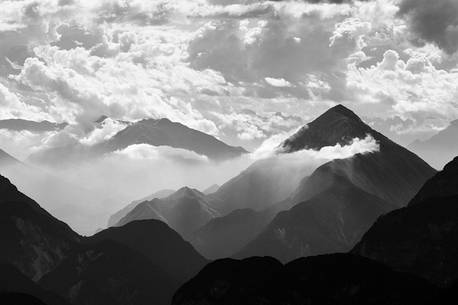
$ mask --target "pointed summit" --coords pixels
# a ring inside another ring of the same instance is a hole
[[[340,104],[331,108],[316,119],[302,128],[295,134],[284,142],[282,146],[284,147],[286,152],[292,152],[303,149],[314,149],[318,150],[326,146],[333,146],[337,144],[346,145],[355,138],[363,138],[370,134],[374,137],[379,137],[379,134],[367,125],[352,111],[344,106]]]

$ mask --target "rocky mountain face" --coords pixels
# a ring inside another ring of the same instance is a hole
[[[41,121],[39,122],[21,119],[5,119],[0,121],[0,129],[5,129],[15,131],[24,131],[24,130],[36,133],[40,133],[45,132],[60,130],[66,127],[68,123],[55,123],[47,121]]]
[[[458,155],[458,141],[456,140],[458,137],[458,120],[456,120],[451,122],[449,126],[439,132],[430,138],[423,141],[418,140],[409,145],[408,148],[418,154],[431,165],[437,169],[442,169],[444,165],[448,163],[454,156]]]
[[[405,206],[421,187],[425,181],[435,174],[435,170],[413,153],[392,141],[363,122],[355,113],[341,105],[332,108],[319,117],[283,143],[283,147],[288,153],[304,149],[320,149],[326,146],[343,145],[349,144],[355,138],[364,139],[368,134],[379,144],[379,150],[372,153],[362,154],[357,154],[351,158],[334,160],[329,162],[316,170],[312,178],[304,180],[298,188],[292,199],[294,204],[310,198],[324,189],[327,181],[321,188],[320,171],[331,171],[338,175],[345,176],[356,186],[382,199],[399,207]]]
[[[333,160],[319,167],[309,176],[304,177],[290,198],[270,208],[278,211],[287,210],[278,214],[260,234],[239,252],[234,255],[239,258],[270,255],[285,262],[299,257],[348,251],[354,246],[380,215],[406,205],[425,181],[436,172],[417,156],[372,129],[358,118],[354,113],[342,106],[332,108],[283,143],[283,148],[286,153],[304,149],[320,149],[325,146],[344,145],[351,143],[355,138],[364,138],[369,135],[377,142],[380,150],[369,153],[357,154],[350,158]]]
[[[444,286],[451,285],[458,277],[458,264],[456,258],[458,254],[458,200],[458,157],[445,166],[443,171],[431,178],[413,199],[407,207],[393,211],[382,217],[375,223],[356,246],[353,252],[387,264],[395,269],[416,274]]]
[[[204,194],[195,189],[184,187],[171,195],[163,199],[154,199],[150,201],[146,201],[139,204],[116,224],[121,226],[135,220],[154,219],[163,221],[187,239],[192,233],[212,219],[221,215],[213,207]]]
[[[255,257],[242,260],[225,259],[216,261],[208,265],[195,277],[183,286],[175,293],[172,305],[224,305],[237,304],[241,305],[300,304],[320,305],[327,304],[331,305],[358,304],[432,304],[437,298],[438,290],[427,282],[410,275],[395,272],[384,266],[371,260],[346,254],[333,254],[299,259],[284,265],[272,258],[264,257]]]

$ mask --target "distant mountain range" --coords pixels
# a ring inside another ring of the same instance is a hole
[[[234,255],[239,258],[254,256],[272,256],[285,262],[303,256],[349,251],[380,215],[406,205],[426,180],[435,174],[435,170],[414,154],[393,142],[367,125],[354,113],[341,105],[332,108],[300,130],[281,144],[280,154],[288,154],[305,149],[319,150],[326,146],[349,145],[356,138],[362,139],[369,135],[377,142],[380,150],[371,153],[357,154],[350,158],[332,160],[314,170],[298,162],[292,163],[291,168],[278,158],[274,157],[257,161],[247,169],[208,195],[189,189],[173,195],[173,200],[166,198],[142,202],[132,209],[133,204],[127,207],[132,210],[117,224],[122,225],[134,220],[154,218],[164,221],[181,234],[207,257],[213,259]],[[188,217],[193,219],[192,224]]]
[[[442,169],[444,165],[451,160],[454,156],[458,155],[458,120],[455,120],[446,128],[430,138],[423,141],[418,140],[409,145],[408,148],[419,155],[430,164],[437,169]]]
[[[28,120],[20,119],[5,119],[0,121],[0,129],[5,129],[13,131],[28,131],[38,133],[60,130],[64,128],[69,124],[65,123],[55,123],[47,121],[40,121],[40,122]]]
[[[85,160],[103,155],[104,154],[124,149],[131,145],[140,144],[148,144],[154,146],[165,146],[188,150],[207,157],[211,160],[216,161],[222,161],[238,157],[248,152],[241,147],[235,147],[228,145],[212,136],[179,123],[164,119],[146,119],[128,124],[126,128],[120,131],[110,138],[94,145],[71,145],[53,148],[30,155],[30,161],[52,164],[58,161],[72,161]],[[103,124],[106,118],[104,117],[98,120],[98,124]]]
[[[157,198],[139,203],[115,225],[121,226],[135,220],[150,219],[155,219],[160,220],[166,223],[172,228],[186,238],[193,232],[214,218],[220,216],[219,212],[213,208],[211,203],[207,200],[206,195],[195,189],[184,187],[163,199]]]

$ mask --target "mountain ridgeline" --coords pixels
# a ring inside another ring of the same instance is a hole
[[[206,260],[188,243],[179,235],[163,223],[156,220],[148,220],[141,222],[133,222],[125,226],[103,231],[92,237],[83,237],[74,232],[69,226],[55,218],[39,206],[36,202],[20,192],[4,177],[0,175],[0,238],[4,247],[0,253],[0,262],[1,270],[5,270],[1,277],[0,298],[6,301],[37,299],[49,304],[85,304],[89,305],[118,304],[169,304],[174,291],[182,284],[206,264]],[[7,275],[7,280],[2,278]]]

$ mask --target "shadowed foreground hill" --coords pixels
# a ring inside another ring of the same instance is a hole
[[[398,270],[414,273],[441,285],[447,286],[458,279],[458,157],[446,165],[443,170],[428,181],[407,207],[392,212],[380,218],[364,236],[355,248],[353,252],[384,263]]]
[[[216,261],[208,265],[194,278],[179,289],[173,299],[172,305],[261,305],[288,304],[331,305],[370,304],[374,305],[413,304],[427,304],[436,298],[438,290],[425,281],[409,275],[395,272],[384,266],[368,259],[346,254],[335,254],[306,258],[302,258],[283,265],[273,258],[265,257],[255,257],[242,260],[224,259]]]
[[[207,263],[207,260],[194,249],[191,244],[185,241],[179,234],[172,230],[164,223],[160,221],[151,219],[131,222],[122,227],[113,227],[103,231],[89,238],[89,243],[94,243],[106,240],[111,240],[124,245],[142,254],[149,259],[154,264],[161,267],[175,281],[180,284],[192,277]]]
[[[1,297],[7,301],[22,300],[34,302],[38,299],[49,305],[57,304],[64,305],[65,301],[57,303],[44,298],[39,286],[58,295],[67,301],[77,305],[123,305],[127,304],[136,305],[151,304],[168,305],[175,290],[195,272],[205,264],[205,260],[187,243],[166,225],[152,221],[141,222],[101,232],[92,238],[84,238],[73,232],[69,226],[55,218],[39,206],[36,202],[20,192],[8,179],[0,176],[0,239],[2,243],[0,254],[0,266],[14,266],[9,269],[5,267],[0,276],[0,292],[9,292]],[[17,272],[8,272],[12,268],[18,268]]]

